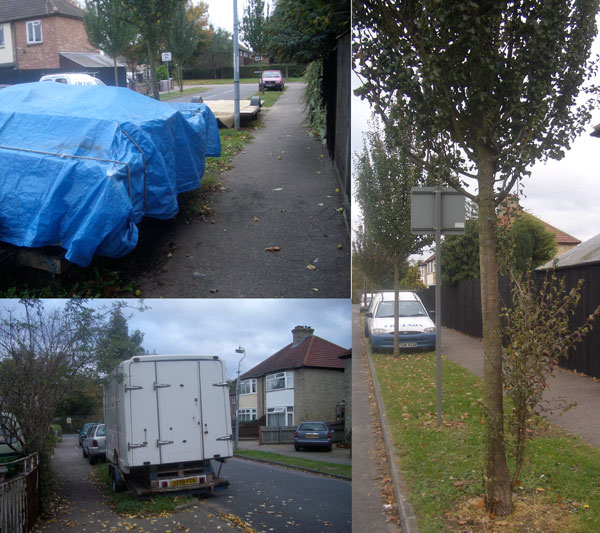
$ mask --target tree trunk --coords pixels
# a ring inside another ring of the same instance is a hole
[[[398,358],[399,354],[399,315],[398,311],[399,287],[399,262],[400,262],[398,257],[393,257],[394,265],[394,333],[393,356]]]
[[[479,201],[479,216],[478,220],[479,236],[484,358],[484,381],[483,400],[484,404],[486,451],[485,477],[486,503],[488,510],[497,516],[506,516],[513,511],[509,474],[506,458],[504,436],[503,405],[502,352],[500,314],[500,299],[498,287],[498,265],[496,252],[497,244],[497,223],[494,200],[492,157],[487,153],[478,163]]]
[[[150,42],[147,42],[148,61],[150,69],[150,79],[152,90],[153,99],[160,100],[160,96],[158,82],[156,78],[156,68],[155,59]]]

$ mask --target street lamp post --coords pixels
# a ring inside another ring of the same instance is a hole
[[[239,436],[239,407],[240,385],[240,375],[241,363],[245,357],[246,353],[246,350],[240,346],[234,351],[239,354],[243,354],[242,358],[239,360],[237,373],[236,388],[236,401],[235,410],[236,408],[235,417],[235,432],[234,449],[238,450]]]

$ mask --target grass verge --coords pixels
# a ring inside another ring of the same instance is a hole
[[[332,474],[350,477],[352,476],[352,469],[351,465],[339,464],[325,462],[307,459],[300,457],[292,457],[270,452],[255,450],[237,450],[234,454],[246,457],[266,460],[284,464],[291,466],[295,466],[309,469],[328,474]]]
[[[600,451],[587,445],[580,439],[547,424],[541,424],[533,440],[528,443],[525,466],[514,497],[516,512],[506,519],[495,519],[484,512],[483,501],[484,428],[481,401],[483,381],[458,365],[444,358],[443,363],[444,410],[442,427],[437,428],[436,420],[435,353],[425,353],[394,358],[390,355],[374,354],[373,359],[400,465],[410,489],[409,497],[419,521],[419,529],[424,532],[443,531],[554,531],[589,532],[600,531]],[[509,468],[514,467],[509,458]]]
[[[188,503],[197,502],[195,498],[189,495],[179,496],[168,494],[160,494],[149,496],[143,499],[138,499],[126,491],[122,492],[113,492],[110,485],[110,481],[107,463],[102,463],[94,467],[91,475],[93,481],[106,498],[106,500],[114,511],[129,518],[134,518],[149,517],[174,513],[179,506]]]

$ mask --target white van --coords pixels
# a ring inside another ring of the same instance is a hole
[[[418,348],[431,349],[435,348],[435,325],[429,316],[417,294],[413,292],[401,291],[399,295],[398,307],[399,321],[399,348]],[[394,304],[395,296],[393,291],[384,291],[374,295],[366,315],[365,335],[370,337],[373,350],[377,351],[393,348],[394,336]]]
[[[66,73],[62,74],[51,74],[42,76],[39,81],[47,81],[72,85],[96,85],[105,86],[105,84],[100,80],[88,74],[82,73]]]

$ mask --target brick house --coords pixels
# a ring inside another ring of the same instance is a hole
[[[67,0],[1,0],[0,5],[0,69],[34,70],[39,69],[57,69],[61,67],[61,52],[98,52],[89,43],[84,26],[82,9]]]
[[[266,426],[293,426],[305,420],[321,420],[326,422],[343,421],[349,388],[345,367],[349,370],[348,355],[352,352],[312,334],[315,330],[306,326],[298,326],[292,330],[293,338],[291,343],[250,370],[240,377],[241,392],[239,406],[241,420],[253,420],[266,416]]]

